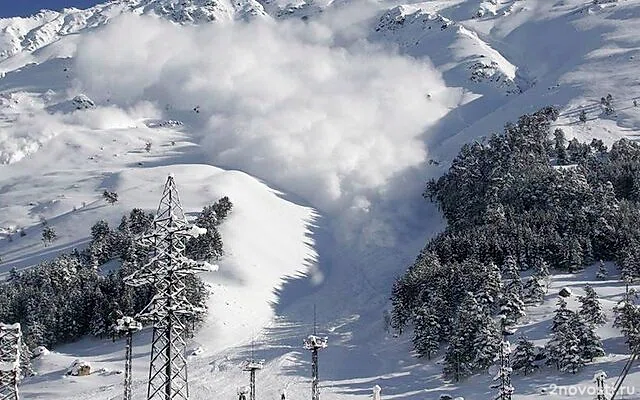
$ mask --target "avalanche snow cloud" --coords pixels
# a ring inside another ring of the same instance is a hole
[[[121,17],[78,43],[76,67],[80,88],[93,99],[126,108],[144,101],[152,101],[166,116],[182,119],[203,146],[213,163],[245,171],[303,197],[322,211],[333,214],[355,209],[366,211],[394,177],[424,164],[428,155],[422,139],[427,128],[445,114],[453,96],[446,89],[439,75],[431,66],[357,39],[344,19],[358,14],[350,10],[342,15],[325,16],[317,22],[284,21],[254,21],[250,23],[209,24],[202,26],[182,26],[150,17],[132,16]],[[341,21],[337,28],[331,21]]]

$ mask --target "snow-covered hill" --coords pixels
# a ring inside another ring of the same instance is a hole
[[[489,376],[477,376],[456,386],[441,380],[439,363],[413,359],[407,337],[396,338],[385,332],[383,318],[392,281],[411,262],[428,237],[443,227],[440,215],[420,197],[426,178],[439,175],[462,144],[499,129],[504,123],[541,106],[555,105],[562,111],[558,126],[581,139],[634,137],[640,129],[640,107],[633,107],[633,99],[640,99],[640,0],[596,4],[585,0],[439,0],[410,3],[400,1],[280,2],[276,1],[116,0],[84,10],[43,11],[31,18],[0,19],[0,273],[22,268],[85,244],[91,223],[103,218],[114,223],[131,207],[155,208],[165,175],[175,173],[185,207],[191,213],[227,194],[234,203],[234,212],[221,228],[227,252],[219,272],[204,276],[213,289],[208,320],[189,347],[199,353],[189,358],[193,400],[232,396],[245,379],[238,367],[255,337],[258,356],[268,361],[259,378],[259,394],[273,399],[284,386],[292,399],[308,395],[309,364],[300,342],[310,330],[312,304],[317,304],[321,330],[329,335],[330,347],[320,356],[324,398],[366,397],[377,383],[388,398],[436,398],[443,391],[472,398],[489,396]],[[122,369],[122,343],[89,339],[62,347],[38,361],[39,375],[22,384],[25,399],[111,399],[119,397],[121,376],[104,371],[88,377],[62,377],[74,358],[88,359],[96,368]],[[624,348],[620,334],[609,325],[600,330],[608,356],[574,376],[542,373],[514,381],[517,399],[534,398],[548,385],[589,384],[596,369],[605,369],[612,378],[622,368]],[[539,343],[544,342],[557,289],[594,280],[592,269],[579,276],[557,276],[544,306],[532,309],[520,330]],[[143,393],[149,339],[147,331],[137,337],[134,366],[136,394]],[[609,311],[621,290],[611,266],[612,279],[595,286]],[[44,216],[60,235],[57,241],[45,249],[40,242],[39,221]],[[604,117],[598,99],[611,92],[617,114]],[[118,191],[120,200],[114,207],[100,200],[103,189]],[[579,109],[587,110],[588,124],[577,124]],[[24,227],[27,236],[6,237]],[[629,382],[640,382],[640,373],[633,372]]]

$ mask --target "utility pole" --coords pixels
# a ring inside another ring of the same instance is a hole
[[[2,368],[0,368],[0,400],[19,400],[18,384],[21,374],[21,362],[22,338],[21,327],[19,323],[9,324],[0,323],[0,364],[2,364]]]
[[[204,262],[196,262],[185,257],[185,247],[188,239],[203,234],[207,230],[188,224],[179,197],[174,178],[171,174],[167,180],[151,231],[144,234],[138,243],[149,250],[149,257],[145,265],[126,279],[126,283],[132,286],[153,285],[155,293],[151,303],[136,317],[153,321],[152,344],[147,395],[147,400],[188,400],[189,396],[185,350],[186,344],[185,339],[186,323],[188,319],[205,311],[190,304],[186,297],[186,289],[185,278],[199,272],[215,270],[214,266]]]
[[[318,362],[318,351],[325,348],[328,346],[328,337],[321,337],[317,336],[316,308],[314,304],[314,323],[313,334],[308,336],[304,341],[304,348],[312,352],[312,396],[311,400],[319,400],[319,385]]]
[[[265,360],[260,360],[258,361],[254,359],[253,350],[253,341],[251,346],[251,355],[250,359],[246,360],[242,367],[243,371],[250,372],[250,400],[256,400],[256,372],[262,369],[264,365]]]
[[[142,324],[134,320],[132,317],[125,316],[119,319],[118,318],[115,328],[116,332],[126,335],[125,356],[124,392],[123,400],[132,400],[132,342],[134,333],[139,332],[142,328]]]

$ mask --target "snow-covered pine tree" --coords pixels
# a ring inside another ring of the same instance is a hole
[[[630,349],[633,349],[640,345],[640,333],[639,329],[640,325],[640,311],[629,296],[625,296],[614,308],[615,317],[613,326],[620,328],[625,337]]]
[[[501,297],[502,287],[502,281],[500,269],[495,263],[492,262],[484,266],[482,286],[480,290],[475,293],[478,302],[490,313],[494,311],[494,309]]]
[[[134,235],[139,235],[150,229],[153,223],[154,215],[150,213],[146,213],[140,208],[133,208],[129,215],[129,228],[133,236]]]
[[[583,321],[576,313],[575,317],[577,322],[570,324],[578,337],[580,353],[584,361],[593,361],[594,358],[604,356],[605,354],[600,338],[596,333],[594,325]]]
[[[608,272],[605,266],[605,264],[603,260],[600,260],[598,270],[596,274],[596,278],[600,280],[604,280],[607,278],[608,274]]]
[[[468,346],[464,339],[455,335],[451,335],[444,358],[444,363],[443,374],[447,377],[454,379],[455,382],[459,382],[463,378],[471,374],[473,370],[472,365],[468,357]]]
[[[580,122],[585,123],[587,122],[587,115],[585,111],[586,110],[581,110],[579,114],[579,118]]]
[[[561,357],[560,360],[560,370],[573,373],[574,374],[582,368],[585,363],[581,353],[580,342],[575,332],[569,324],[567,324],[555,334],[560,336]]]
[[[520,271],[515,256],[509,255],[505,257],[504,262],[502,266],[502,276],[505,280],[509,282],[514,281],[520,281]]]
[[[538,367],[535,363],[535,356],[536,358],[535,349],[533,343],[524,336],[521,336],[518,340],[516,347],[512,354],[512,368],[517,372],[522,372],[525,376],[535,371]]]
[[[445,354],[443,371],[446,376],[453,378],[456,382],[473,372],[476,353],[474,346],[475,338],[480,328],[480,324],[485,321],[483,318],[484,310],[477,301],[473,293],[467,293],[462,302],[455,317],[451,333],[449,339],[449,343]]]
[[[440,341],[440,326],[433,309],[426,305],[424,305],[417,310],[414,319],[414,331],[413,342],[414,348],[420,356],[431,359],[431,355],[439,349]]]
[[[511,375],[512,369],[510,363],[510,353],[511,355],[510,343],[506,340],[502,340],[500,346],[498,353],[498,357],[500,364],[500,368],[493,380],[497,383],[491,386],[493,388],[498,389],[498,394],[493,398],[496,400],[510,400],[514,391],[514,388],[511,383]]]
[[[571,239],[564,242],[565,246],[564,252],[564,256],[561,264],[568,272],[573,273],[579,270],[582,266],[584,262],[584,251],[583,247],[577,237],[573,236]]]
[[[539,278],[534,275],[526,282],[524,287],[525,291],[525,295],[527,303],[532,304],[538,303],[542,301],[546,292],[546,286]]]
[[[561,337],[557,332],[552,335],[550,339],[546,344],[544,349],[545,357],[545,364],[548,365],[555,366],[559,371],[563,354],[563,350],[561,341]]]
[[[497,354],[499,353],[501,344],[501,333],[495,321],[488,315],[483,315],[478,325],[473,344],[473,348],[475,352],[474,369],[481,370],[486,370],[493,364]]]
[[[106,190],[103,193],[103,197],[109,204],[114,205],[118,200],[118,194],[115,192],[113,192]]]
[[[554,132],[554,144],[557,164],[561,165],[565,165],[567,163],[568,159],[566,148],[566,141],[564,133],[561,129],[556,129]]]
[[[586,295],[578,297],[581,304],[579,312],[580,316],[584,319],[585,322],[597,325],[601,325],[606,322],[606,318],[596,292],[591,286],[587,284],[584,289]]]
[[[45,247],[49,246],[51,243],[57,239],[57,234],[54,229],[54,228],[48,225],[45,225],[42,232],[42,240],[44,244]]]
[[[556,332],[560,330],[569,320],[571,316],[571,312],[572,311],[568,310],[566,301],[562,297],[558,297],[557,307],[553,318],[551,330],[552,332]]]
[[[500,309],[500,313],[504,318],[504,325],[509,326],[515,324],[522,317],[526,315],[525,311],[525,305],[522,299],[521,293],[522,293],[517,284],[512,282],[512,284],[508,284],[502,298]]]

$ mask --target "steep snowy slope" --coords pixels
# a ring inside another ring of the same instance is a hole
[[[640,1],[628,0],[599,6],[583,0],[432,1],[413,3],[309,3],[137,0],[111,2],[86,10],[44,12],[30,18],[1,20],[0,106],[0,237],[24,227],[28,236],[0,240],[1,271],[23,267],[85,243],[90,225],[101,217],[115,223],[126,210],[136,207],[155,208],[165,175],[175,173],[186,208],[192,212],[226,194],[236,206],[222,232],[227,250],[220,272],[205,276],[213,291],[209,319],[189,347],[204,350],[190,359],[193,400],[235,396],[235,389],[247,380],[238,369],[254,336],[258,355],[268,361],[259,378],[261,396],[275,398],[284,386],[293,399],[308,395],[309,356],[301,349],[301,339],[309,333],[313,304],[317,304],[321,330],[329,335],[330,346],[322,356],[323,398],[366,397],[375,383],[382,385],[386,398],[436,398],[441,392],[488,397],[490,376],[478,376],[456,386],[441,380],[439,363],[413,359],[407,337],[396,338],[385,332],[383,317],[393,279],[411,262],[428,237],[442,227],[438,212],[419,196],[426,178],[440,174],[461,144],[499,129],[507,121],[545,105],[557,105],[563,114],[559,124],[571,135],[612,139],[638,134],[640,111],[631,101],[639,97]],[[119,397],[121,374],[98,373],[86,378],[63,378],[64,369],[76,358],[88,359],[98,368],[120,369],[122,344],[89,339],[62,347],[39,362],[40,376],[24,382],[25,399],[111,399]],[[551,383],[588,385],[596,368],[606,369],[612,377],[622,368],[624,349],[619,333],[608,325],[600,331],[610,355],[576,376],[540,374],[515,381],[517,399],[533,397]],[[558,276],[544,305],[532,310],[520,330],[542,344],[558,288],[594,280],[590,269],[581,276]],[[136,338],[135,394],[143,393],[149,339],[147,331]],[[45,250],[39,239],[39,216],[46,217],[61,237]],[[613,279],[597,286],[609,309],[620,293],[620,285]],[[612,92],[617,115],[602,116],[599,98]],[[102,189],[116,190],[122,200],[113,208],[100,200]],[[576,124],[580,106],[588,112],[588,124]],[[636,372],[630,382],[640,382]]]

